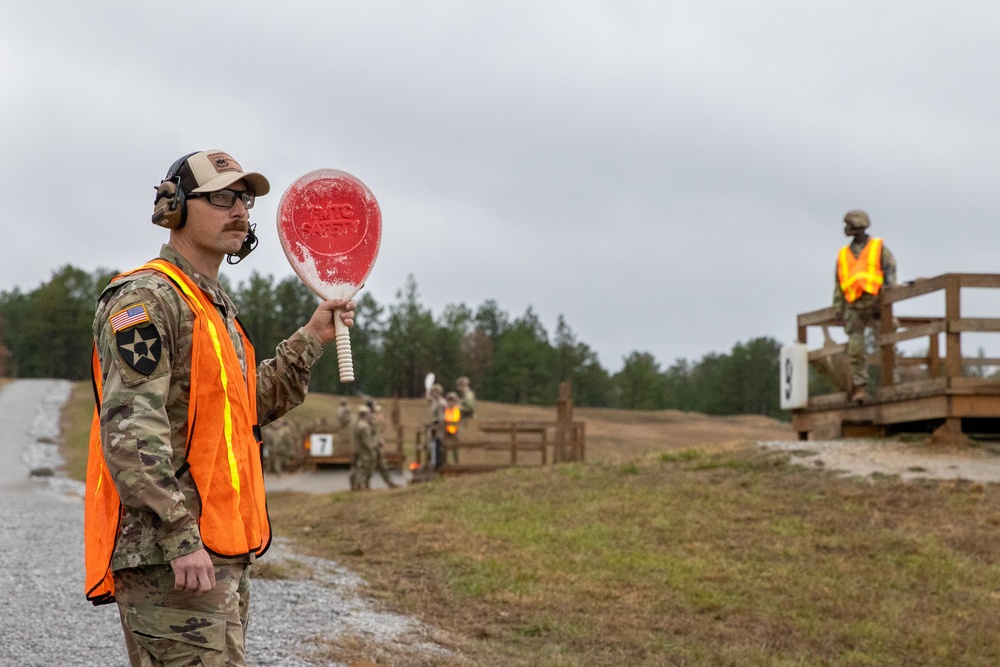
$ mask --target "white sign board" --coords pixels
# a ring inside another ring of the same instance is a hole
[[[808,386],[809,382],[808,351],[807,345],[798,343],[781,347],[780,355],[780,408],[786,410],[808,407]]]
[[[327,457],[333,455],[333,434],[312,434],[310,437],[310,452],[312,457]]]

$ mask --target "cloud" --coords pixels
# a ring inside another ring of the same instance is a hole
[[[600,2],[427,3],[341,2],[125,4],[99,9],[61,0],[12,5],[0,30],[0,181],[4,197],[0,289],[33,288],[61,265],[127,268],[153,255],[166,235],[149,223],[152,189],[174,159],[190,151],[218,146],[269,177],[275,190],[253,210],[263,240],[255,255],[228,273],[238,282],[254,270],[281,276],[292,274],[272,234],[279,195],[295,178],[317,167],[339,168],[359,176],[375,193],[383,209],[385,230],[381,255],[366,288],[386,302],[412,273],[424,299],[437,313],[448,303],[477,305],[490,298],[516,317],[532,305],[551,333],[560,314],[612,371],[632,350],[650,351],[665,367],[678,357],[695,358],[762,334],[790,340],[796,314],[828,303],[844,211],[864,207],[899,259],[901,279],[953,271],[992,271],[996,260],[987,243],[998,200],[991,182],[998,146],[995,42],[1000,9],[989,3],[878,3]]]

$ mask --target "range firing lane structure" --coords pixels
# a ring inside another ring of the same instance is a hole
[[[801,387],[803,368],[782,354],[782,406],[792,408],[792,425],[801,440],[862,436],[882,436],[908,432],[932,432],[935,442],[965,442],[969,434],[1000,434],[1000,379],[981,369],[1000,366],[1000,358],[963,355],[962,334],[1000,334],[1000,317],[962,317],[962,289],[1000,289],[1000,274],[949,273],[883,290],[876,352],[868,361],[879,369],[880,382],[877,391],[862,403],[851,402],[844,391],[808,397],[786,406],[797,380]],[[801,314],[797,316],[799,350],[811,366],[838,361],[845,365],[847,345],[828,342],[822,348],[808,349],[809,330],[837,328],[833,306]],[[934,293],[944,293],[944,314],[928,316],[893,316],[905,302]],[[898,343],[922,340],[927,344],[914,357],[897,353]]]
[[[444,462],[437,472],[429,470],[428,448],[430,424],[416,430],[415,464],[412,477],[416,481],[422,481],[437,474],[444,476],[489,472],[516,466],[534,466],[583,461],[585,457],[585,422],[573,421],[573,406],[570,383],[560,383],[556,421],[516,421],[473,419],[470,424],[460,425],[457,435],[443,434]],[[458,452],[458,462],[454,462],[454,452]]]

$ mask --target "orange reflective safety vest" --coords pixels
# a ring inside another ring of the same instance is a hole
[[[856,259],[848,246],[841,248],[838,260],[838,281],[846,301],[851,304],[858,299],[864,293],[875,295],[879,293],[884,281],[884,276],[881,263],[882,249],[883,242],[881,238],[871,238]]]
[[[271,543],[270,526],[265,503],[256,402],[256,363],[252,346],[240,324],[238,330],[244,346],[247,370],[245,382],[237,353],[221,315],[210,298],[180,270],[165,260],[158,259],[122,276],[150,270],[164,274],[181,295],[194,314],[190,396],[188,409],[186,465],[188,470],[203,504],[199,526],[203,545],[212,553],[222,556],[261,555]],[[86,596],[95,604],[112,603],[114,592],[111,561],[119,529],[122,509],[117,490],[107,471],[101,445],[99,411],[102,393],[102,374],[95,344],[92,366],[97,405],[92,423],[86,485],[85,514]]]
[[[446,432],[451,435],[455,435],[458,431],[458,426],[461,416],[461,411],[458,405],[451,407],[446,407],[444,412],[445,428]]]

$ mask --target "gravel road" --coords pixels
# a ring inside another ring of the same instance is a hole
[[[919,479],[960,479],[978,482],[1000,482],[1000,458],[995,445],[980,447],[956,447],[937,445],[913,445],[894,440],[844,439],[828,441],[772,441],[758,443],[764,447],[789,452],[794,463],[806,466],[821,467],[851,475],[865,477],[876,474],[897,476],[905,480]]]
[[[70,392],[70,382],[55,380],[18,380],[0,390],[0,561],[0,583],[7,611],[0,622],[0,667],[89,667],[95,665],[114,667],[127,665],[116,605],[93,607],[83,596],[82,484],[60,477],[32,477],[29,472],[45,468],[57,470],[61,464],[56,443],[59,437],[58,415]],[[361,578],[332,562],[298,555],[278,541],[267,554],[266,561],[284,560],[301,580],[255,579],[248,646],[251,666],[308,667],[319,665],[342,665],[318,657],[323,641],[349,636],[354,644],[370,646],[371,656],[390,649],[395,653],[442,654],[445,650],[433,641],[438,632],[413,619],[381,611],[360,594]]]

